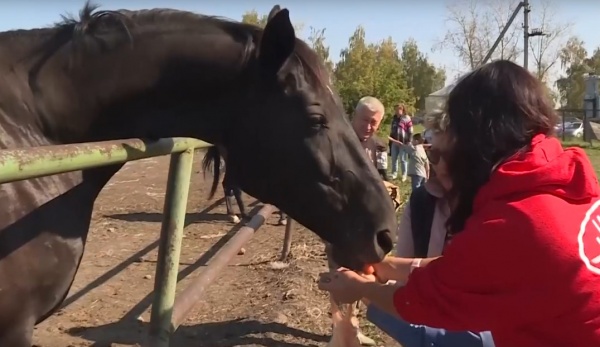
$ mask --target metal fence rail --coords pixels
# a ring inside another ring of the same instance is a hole
[[[209,284],[219,270],[228,262],[241,246],[251,238],[254,232],[274,210],[273,206],[265,205],[257,215],[231,240],[223,251],[218,254],[204,274],[184,292],[177,304],[176,316],[173,317],[179,261],[193,161],[194,149],[210,147],[211,144],[191,138],[165,138],[155,141],[146,141],[134,139],[4,150],[0,150],[0,184],[5,183],[122,163],[152,157],[171,154],[170,164],[164,206],[156,270],[154,296],[151,314],[149,345],[153,347],[168,347],[171,334],[179,325],[204,288]]]
[[[209,147],[213,145],[202,141],[190,138],[166,138],[155,141],[148,142],[138,139],[133,139],[110,141],[36,147],[5,150],[0,150],[0,183],[5,183],[69,172],[123,163],[136,160],[186,151],[189,149]]]

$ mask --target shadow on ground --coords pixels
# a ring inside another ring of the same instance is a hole
[[[264,346],[299,347],[304,346],[316,346],[329,340],[328,336],[316,334],[297,329],[278,323],[262,323],[258,321],[249,319],[238,319],[228,321],[207,323],[194,326],[181,326],[171,338],[171,347],[227,347],[251,345]],[[127,345],[142,344],[146,338],[147,324],[143,323],[124,321],[97,327],[77,327],[66,331],[71,335],[80,337],[93,342],[92,347],[107,347],[114,343]],[[305,340],[307,342],[303,344],[285,342],[286,337]],[[260,333],[261,337],[252,336]],[[137,329],[133,328],[133,324],[137,325]]]
[[[108,218],[130,222],[148,222],[161,223],[163,219],[163,213],[141,212],[134,212],[136,213],[118,214],[106,215],[107,219]],[[230,221],[227,215],[223,213],[186,213],[185,226],[187,226],[193,223],[217,221]]]

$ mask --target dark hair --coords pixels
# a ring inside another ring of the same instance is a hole
[[[448,170],[453,186],[448,196],[456,203],[446,225],[450,233],[456,233],[461,231],[472,212],[474,199],[478,191],[489,179],[493,169],[500,162],[521,151],[528,151],[532,138],[538,134],[552,135],[558,118],[542,83],[526,70],[512,62],[504,60],[499,60],[485,65],[468,74],[456,85],[449,95],[446,106],[449,120],[448,129],[449,138],[452,142],[451,150],[448,154]]]
[[[417,133],[413,135],[413,140],[415,140],[420,143],[423,143],[423,137],[421,133]]]

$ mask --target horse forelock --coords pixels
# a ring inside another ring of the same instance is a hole
[[[333,101],[337,108],[343,109],[343,104],[340,98],[336,92],[331,80],[331,77],[322,60],[305,42],[298,40],[295,51],[295,54],[304,71],[305,77],[311,85],[319,93],[323,93]]]
[[[330,77],[326,69],[319,56],[304,42],[298,39],[295,49],[295,55],[302,67],[306,78],[313,88],[320,92],[325,92],[333,97],[334,95],[333,88],[331,84]]]

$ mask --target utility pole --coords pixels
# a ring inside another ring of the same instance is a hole
[[[529,0],[523,0],[523,12],[524,16],[523,25],[524,33],[524,37],[523,48],[524,46],[523,67],[528,71],[528,63],[529,43],[529,39],[530,35],[529,30],[529,14],[531,10]]]
[[[529,26],[529,15],[531,11],[531,7],[529,1],[530,0],[525,0],[521,2],[523,9],[524,18],[523,23],[524,39],[523,46],[524,50],[523,55],[524,53],[523,60],[523,66],[527,71],[528,69],[529,42],[530,37],[540,36],[548,35],[540,28],[533,28],[530,33]]]

